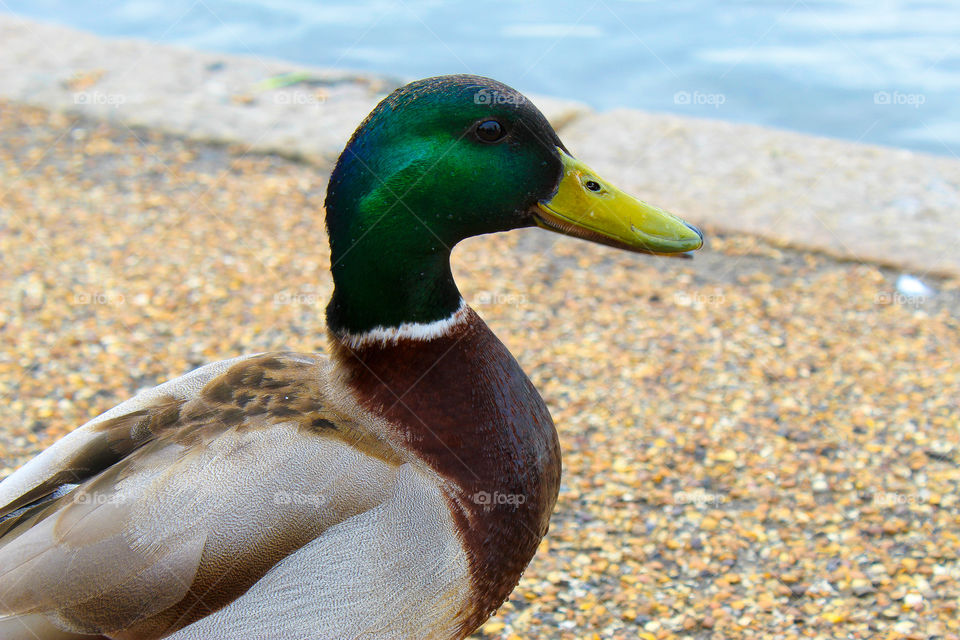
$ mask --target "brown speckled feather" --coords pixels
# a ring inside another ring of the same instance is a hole
[[[70,472],[59,470],[27,496],[7,506],[8,513],[38,499],[62,478],[79,485],[60,497],[14,514],[5,524],[0,543],[0,614],[45,613],[69,631],[103,633],[125,628],[113,638],[159,638],[224,606],[245,591],[279,560],[345,519],[376,506],[390,493],[389,473],[400,461],[396,453],[382,441],[330,410],[323,401],[322,370],[316,359],[288,354],[274,354],[245,359],[205,385],[194,399],[159,397],[147,407],[94,424],[95,434],[69,462]],[[289,496],[330,494],[322,507]],[[349,491],[353,476],[364,474],[361,486]],[[345,496],[331,489],[334,483],[347,484]],[[316,486],[318,479],[326,480],[329,486]]]

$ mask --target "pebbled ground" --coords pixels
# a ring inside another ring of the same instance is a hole
[[[925,299],[895,293],[895,271],[774,247],[749,236],[716,235],[692,262],[642,257],[530,230],[469,240],[453,254],[457,279],[465,296],[518,358],[543,394],[558,424],[565,462],[564,481],[550,534],[510,600],[477,635],[492,638],[960,638],[960,407],[960,281],[923,277],[938,293]],[[325,176],[312,167],[231,147],[212,146],[3,103],[0,118],[0,475],[10,472],[55,439],[131,394],[206,362],[256,350],[324,350],[323,311],[330,288],[322,206]]]

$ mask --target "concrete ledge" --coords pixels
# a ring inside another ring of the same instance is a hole
[[[0,97],[52,109],[69,110],[131,126],[143,126],[200,139],[244,144],[256,150],[306,158],[325,165],[333,162],[358,124],[382,97],[409,79],[303,66],[259,57],[216,54],[136,40],[107,39],[65,27],[40,23],[9,15],[0,15]],[[537,102],[555,125],[559,126],[590,110],[578,102],[542,98]],[[287,75],[289,84],[276,80]]]
[[[570,149],[625,189],[708,227],[752,234],[800,248],[818,250],[844,259],[870,261],[926,273],[960,276],[960,160],[827,139],[752,126],[625,110],[597,114],[579,102],[531,96],[559,131]],[[0,14],[0,97],[52,109],[72,111],[130,126],[142,126],[199,139],[243,144],[254,150],[304,158],[329,168],[356,126],[382,96],[405,81],[395,77],[299,66],[263,58],[215,54],[140,41],[106,39],[84,32]]]
[[[758,235],[782,244],[821,251],[843,259],[872,262],[941,275],[960,275],[960,161],[903,150],[864,145],[748,125],[622,110],[582,117],[565,129],[563,139],[572,151],[621,188],[708,227]]]

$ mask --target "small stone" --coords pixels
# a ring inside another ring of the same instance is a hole
[[[735,451],[731,449],[724,449],[717,453],[716,459],[722,462],[732,462],[737,459],[737,455]]]
[[[888,535],[892,535],[906,531],[908,526],[906,522],[899,518],[893,518],[895,519],[888,520],[883,523],[882,528],[883,532]]]
[[[905,634],[909,634],[913,632],[915,628],[915,624],[914,622],[907,620],[897,622],[893,625],[893,629],[898,633]]]
[[[846,616],[842,613],[838,612],[829,612],[822,615],[826,621],[832,624],[837,624],[846,620]]]
[[[910,592],[905,595],[903,601],[903,605],[906,609],[922,607],[924,599],[920,593],[914,592]]]
[[[496,635],[502,632],[506,627],[505,623],[498,621],[490,621],[483,625],[482,632],[486,635]]]

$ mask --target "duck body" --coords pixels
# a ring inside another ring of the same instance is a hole
[[[512,590],[546,531],[559,486],[560,457],[556,431],[541,398],[509,352],[472,310],[465,306],[439,336],[411,339],[399,335],[344,343],[332,336],[334,366],[324,355],[266,353],[210,365],[137,396],[87,424],[1,486],[14,493],[43,482],[55,467],[71,475],[77,488],[27,514],[0,538],[0,566],[6,568],[0,600],[31,612],[38,608],[17,586],[29,580],[41,587],[54,620],[68,631],[125,638],[460,638],[484,621]],[[117,570],[105,570],[104,558],[117,560]],[[459,378],[474,381],[469,387],[449,383]],[[96,585],[89,591],[75,591],[79,584]],[[101,470],[92,465],[104,460],[113,462]]]
[[[513,357],[473,311],[465,306],[443,334],[426,340],[397,336],[350,345],[333,338],[335,367],[323,355],[265,354],[213,364],[141,394],[74,432],[34,468],[59,468],[92,477],[42,508],[47,517],[36,525],[28,518],[1,537],[0,567],[19,566],[5,574],[0,601],[36,610],[17,598],[17,583],[39,582],[59,624],[72,632],[105,634],[113,638],[460,638],[485,620],[514,587],[545,532],[559,487],[560,459],[556,432],[546,407]],[[83,466],[110,457],[112,448],[133,450],[103,471]],[[114,557],[122,571],[106,571],[104,557]],[[468,388],[448,384],[465,376],[477,383]],[[95,594],[75,591],[77,584],[95,584]],[[27,466],[21,483],[37,483]],[[103,625],[121,620],[125,628],[117,631]],[[146,522],[151,530],[139,532],[133,524]],[[144,607],[146,594],[154,595],[152,606]]]
[[[667,213],[620,194],[570,157],[539,111],[506,85],[473,76],[450,76],[413,82],[385,99],[352,136],[331,177],[326,202],[334,293],[327,309],[328,354],[263,353],[215,363],[141,393],[78,428],[0,483],[0,639],[149,639],[458,640],[470,634],[508,597],[546,532],[559,489],[561,464],[556,428],[541,397],[511,354],[460,296],[448,266],[452,245],[470,235],[533,225],[648,254],[681,252],[700,246],[700,233]]]

